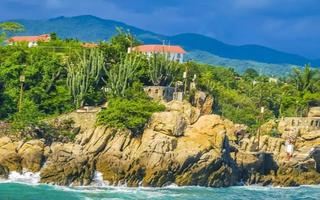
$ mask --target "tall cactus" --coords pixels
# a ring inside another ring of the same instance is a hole
[[[74,102],[77,108],[83,106],[84,102],[85,95],[86,95],[90,86],[94,83],[99,80],[101,75],[101,71],[104,66],[104,58],[103,54],[100,50],[96,48],[86,49],[76,52],[76,56],[74,60],[69,60],[67,67],[68,74],[67,79],[67,84],[69,88],[71,94],[74,100]]]
[[[178,63],[172,60],[169,60],[165,54],[164,53],[162,54],[155,54],[151,56],[148,60],[149,64],[149,77],[152,83],[156,86],[162,85],[166,86],[170,86],[174,80],[178,70]]]
[[[111,66],[108,70],[104,68],[107,75],[108,80],[106,81],[105,82],[110,89],[111,91],[111,95],[116,96],[125,96],[125,92],[128,87],[133,80],[135,73],[137,70],[140,64],[141,61],[140,56],[132,53],[131,54],[127,54],[123,57],[121,58],[120,62]]]

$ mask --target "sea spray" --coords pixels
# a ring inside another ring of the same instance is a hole
[[[97,171],[96,172],[95,170],[94,175],[91,185],[90,183],[90,186],[95,187],[105,187],[109,186],[109,182],[108,181],[104,181],[103,178],[103,174],[101,172]]]
[[[40,180],[40,172],[34,173],[25,170],[24,169],[22,173],[21,173],[14,171],[10,172],[10,173],[7,180],[5,181],[8,182],[23,183],[33,185],[39,184]]]

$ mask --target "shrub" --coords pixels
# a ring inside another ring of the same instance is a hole
[[[98,115],[97,121],[97,125],[107,125],[107,126],[119,129],[127,129],[131,130],[134,135],[141,133],[145,125],[148,121],[151,116],[154,112],[159,112],[164,110],[165,106],[160,104],[156,102],[151,101],[142,91],[134,95],[129,95],[125,98],[115,97],[109,100],[107,109],[101,111]]]

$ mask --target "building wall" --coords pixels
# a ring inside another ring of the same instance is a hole
[[[173,100],[174,87],[156,86],[146,86],[148,87],[144,87],[144,91],[146,92],[149,97],[155,100],[161,101],[163,101],[161,100],[170,102],[169,101]]]
[[[281,119],[279,122],[278,129],[283,135],[284,136],[296,136],[306,134],[312,131],[320,130],[320,117],[288,117]]]

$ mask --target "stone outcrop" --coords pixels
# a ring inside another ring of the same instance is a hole
[[[13,142],[10,138],[6,137],[0,139],[0,166],[1,164],[2,168],[7,169],[10,171],[20,171],[22,170],[21,163],[21,158],[18,153],[17,150],[20,144],[19,142]]]
[[[104,180],[114,185],[125,184],[129,186],[165,186],[170,184],[185,185],[194,185],[214,187],[222,187],[236,185],[240,182],[247,184],[294,186],[305,184],[320,184],[320,133],[316,130],[295,136],[295,150],[293,156],[289,158],[285,151],[286,137],[272,137],[264,134],[259,139],[255,137],[249,137],[246,133],[246,126],[234,123],[218,115],[208,114],[212,105],[212,99],[201,99],[200,93],[196,105],[192,106],[188,102],[172,101],[166,104],[166,112],[154,113],[140,136],[134,136],[129,130],[117,130],[103,126],[95,127],[92,114],[87,124],[83,124],[86,120],[84,115],[73,118],[81,130],[73,142],[60,142],[48,143],[43,140],[15,141],[7,137],[0,138],[0,178],[7,178],[10,171],[22,172],[23,171],[40,172],[41,182],[62,185],[86,185],[90,184],[96,171],[101,172]],[[274,128],[274,124],[269,124],[266,129]]]
[[[32,140],[23,144],[18,150],[18,154],[21,158],[21,167],[24,169],[26,169],[32,172],[36,172],[40,171],[41,168],[45,159],[44,154],[44,150],[45,146],[44,141],[40,140]]]
[[[308,117],[320,117],[320,107],[314,107],[310,108],[308,115]]]
[[[126,184],[130,186],[162,186],[174,183],[178,185],[197,185],[219,187],[233,185],[237,183],[237,168],[230,156],[230,149],[227,134],[232,131],[229,126],[223,126],[222,119],[217,116],[202,116],[198,121],[191,125],[187,125],[182,118],[177,117],[177,111],[172,112],[156,113],[140,138],[134,138],[128,133],[118,133],[110,137],[106,148],[97,159],[97,170],[103,173],[103,178],[113,184]],[[203,128],[208,124],[209,128]]]
[[[237,183],[237,167],[230,154],[229,138],[234,138],[234,133],[237,129],[235,124],[216,115],[200,115],[201,108],[196,108],[185,102],[172,101],[167,104],[167,111],[154,114],[149,123],[140,137],[135,137],[128,131],[118,131],[105,127],[87,128],[84,132],[77,136],[75,143],[54,143],[50,147],[46,162],[41,171],[41,183],[53,183],[61,185],[86,185],[90,183],[95,170],[100,171],[104,179],[112,184],[126,184],[130,186],[162,186],[174,183],[180,185],[198,185],[218,187],[234,185]]]
[[[93,168],[92,164],[88,162],[89,160],[88,156],[84,155],[83,152],[82,146],[75,144],[69,143],[65,144],[59,143],[54,143],[51,147],[51,152],[46,163],[40,172],[41,180],[42,183],[51,183],[61,185],[88,185],[91,181],[93,174]]]
[[[294,186],[314,184],[320,184],[320,139],[314,136],[306,138],[297,136],[295,139],[295,150],[291,158],[286,153],[285,148],[285,139],[281,138],[276,138],[265,135],[260,138],[259,152],[257,152],[258,142],[258,138],[255,137],[243,139],[241,143],[237,157],[237,163],[240,168],[242,178],[249,184],[259,184],[266,185],[271,184],[275,186]]]

